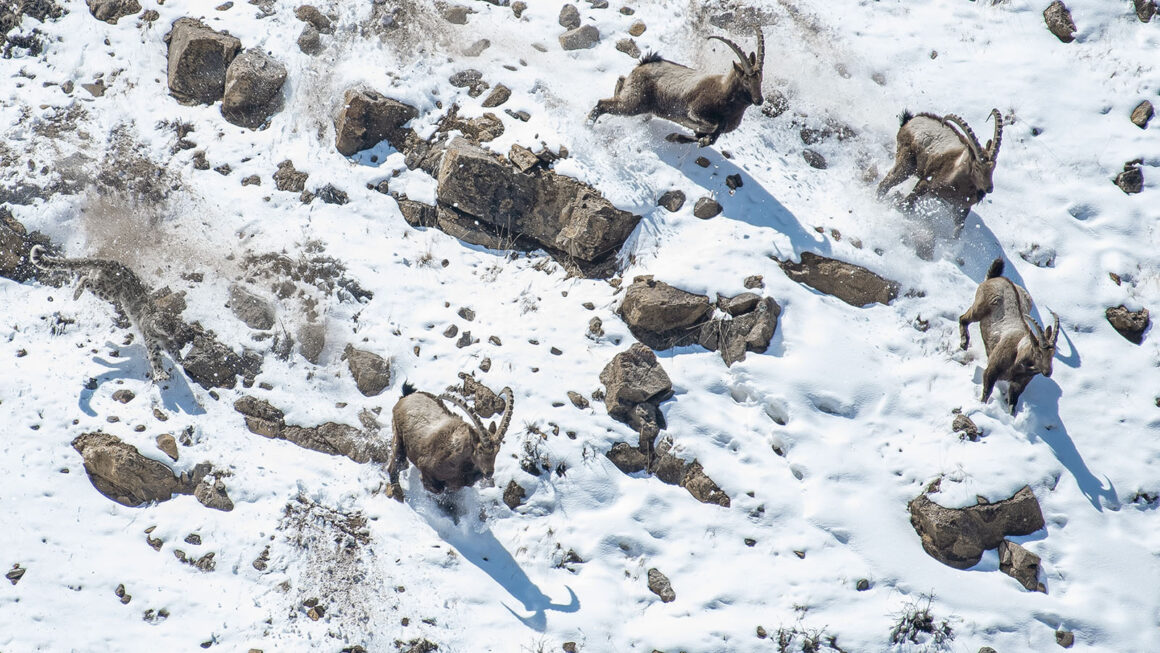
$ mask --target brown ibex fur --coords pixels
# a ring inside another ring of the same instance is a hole
[[[1032,378],[1038,373],[1050,378],[1059,330],[1059,317],[1053,313],[1054,325],[1044,330],[1030,317],[1031,299],[1027,291],[1001,275],[1005,266],[1002,259],[995,259],[988,270],[987,277],[978,287],[973,304],[959,319],[961,348],[965,350],[969,345],[968,324],[978,321],[987,356],[987,365],[984,371],[982,401],[988,401],[997,380],[1008,380],[1008,402],[1012,415],[1016,412],[1018,398]]]
[[[404,384],[404,394],[393,408],[393,450],[388,469],[391,496],[402,501],[402,492],[398,482],[399,469],[408,459],[419,469],[424,487],[431,492],[460,489],[494,473],[495,460],[512,415],[513,397],[511,389],[506,387],[499,393],[505,403],[502,417],[498,429],[493,422],[488,430],[484,428],[477,413],[458,397],[448,394],[437,396],[424,392],[415,392],[411,386]],[[451,413],[443,402],[454,404],[466,414],[470,423]]]
[[[993,138],[984,147],[980,145],[974,133],[963,119],[953,114],[942,116],[926,113],[914,115],[904,111],[901,119],[894,165],[876,189],[879,197],[884,197],[889,190],[912,175],[918,176],[918,181],[903,203],[911,209],[917,199],[925,195],[935,196],[952,205],[957,211],[955,218],[955,237],[960,233],[971,208],[987,194],[993,192],[993,176],[1002,135],[1002,116],[996,108],[989,114],[995,121]]]
[[[764,54],[764,37],[757,28],[757,51],[747,55],[736,43],[716,35],[707,38],[721,40],[732,49],[739,59],[726,74],[705,73],[661,58],[657,53],[644,56],[628,76],[619,78],[612,98],[600,100],[589,115],[589,121],[594,123],[602,114],[635,115],[650,113],[692,129],[696,138],[672,133],[667,139],[676,142],[697,142],[702,146],[712,145],[719,136],[738,128],[747,106],[763,104],[762,85]]]

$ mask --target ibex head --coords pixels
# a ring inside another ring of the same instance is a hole
[[[761,88],[763,77],[763,71],[765,50],[763,33],[759,27],[755,28],[757,39],[757,51],[748,55],[734,42],[724,37],[718,36],[711,36],[707,38],[719,40],[731,48],[738,57],[738,61],[733,63],[734,70],[741,81],[742,87],[748,95],[753,105],[761,105],[764,101]]]
[[[470,429],[475,445],[470,456],[473,464],[484,477],[490,477],[494,474],[495,462],[503,438],[510,423],[514,401],[511,387],[504,387],[500,394],[504,401],[504,410],[498,428],[495,421],[485,428],[476,412],[467,406],[461,398],[450,394],[443,394],[439,398],[454,404],[462,410],[470,419],[472,426],[463,425]]]
[[[1052,373],[1052,366],[1059,334],[1059,316],[1053,312],[1054,324],[1045,330],[1028,315],[1024,315],[1024,320],[1028,327],[1029,338],[1021,344],[1012,372],[1012,377],[1016,378],[1024,376],[1028,377],[1039,374],[1049,378]]]
[[[1003,121],[1001,113],[997,109],[993,109],[989,116],[995,121],[993,138],[988,141],[985,147],[981,146],[977,138],[967,123],[960,117],[949,113],[945,118],[946,122],[955,124],[963,131],[961,138],[971,152],[972,159],[969,171],[971,182],[978,193],[976,200],[980,200],[987,194],[993,192],[993,174],[996,166],[998,153],[1001,142]]]

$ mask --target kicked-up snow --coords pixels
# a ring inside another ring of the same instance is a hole
[[[12,47],[0,62],[0,197],[16,219],[76,255],[116,258],[154,287],[186,292],[185,319],[264,359],[253,386],[206,391],[180,372],[166,385],[152,385],[139,333],[117,326],[111,305],[73,287],[0,279],[0,476],[0,568],[25,570],[16,582],[0,582],[0,651],[316,650],[438,651],[584,651],[747,652],[785,650],[900,651],[1050,651],[1071,632],[1075,651],[1160,651],[1160,340],[1150,331],[1137,346],[1115,331],[1104,316],[1109,307],[1160,309],[1160,123],[1140,129],[1128,117],[1143,99],[1160,105],[1160,21],[1140,22],[1130,2],[1071,0],[1076,41],[1064,44],[1045,27],[1042,2],[822,2],[814,0],[575,2],[581,21],[601,33],[592,49],[562,50],[559,1],[530,0],[518,19],[512,7],[466,0],[466,21],[429,2],[319,2],[334,24],[316,56],[301,52],[295,2],[142,2],[141,12],[107,24],[73,0],[59,19],[25,18],[8,36],[36,34],[43,49]],[[463,118],[494,112],[505,131],[483,146],[505,155],[513,144],[569,152],[552,169],[584,181],[643,219],[618,256],[617,283],[571,276],[544,252],[515,253],[469,245],[433,228],[411,228],[379,182],[414,201],[435,202],[436,181],[385,143],[348,159],[335,151],[333,121],[345,90],[360,84],[419,109],[410,126],[427,138],[453,103]],[[656,352],[675,389],[660,406],[676,455],[696,461],[732,500],[725,509],[643,473],[624,475],[604,456],[613,444],[638,438],[593,398],[604,365],[635,341],[616,313],[626,285],[642,273],[694,293],[736,295],[754,274],[783,309],[769,349],[726,368],[719,354],[694,345]],[[291,425],[348,424],[390,441],[392,408],[406,382],[436,394],[468,371],[490,387],[514,389],[514,417],[490,480],[445,497],[427,494],[413,466],[402,472],[403,503],[388,497],[384,463],[358,463],[251,433],[233,403],[246,394],[269,401]],[[721,73],[734,58],[715,33],[753,50],[753,24],[765,32],[765,107],[749,107],[739,128],[705,149],[664,140],[681,127],[656,118],[586,115],[636,63],[616,46],[640,20],[639,50]],[[891,164],[901,111],[959,114],[985,143],[992,107],[1005,117],[993,192],[974,207],[959,238],[948,215],[906,216],[874,195]],[[186,15],[264,51],[287,68],[281,110],[256,132],[226,122],[219,105],[183,105],[168,94],[165,33]],[[985,356],[977,325],[961,352],[957,322],[996,256],[1034,299],[1041,323],[1058,313],[1062,329],[1051,378],[1035,377],[1012,417],[1000,393],[979,402]],[[911,525],[906,503],[938,481],[932,500],[951,508],[1004,499],[1028,484],[1040,502],[1046,528],[1013,540],[1041,558],[1043,594],[1001,572],[995,550],[964,571],[929,557]],[[209,509],[187,494],[139,508],[117,504],[95,490],[71,441],[99,429],[182,473],[209,462],[235,505],[230,513]],[[857,308],[787,279],[777,263],[806,251],[858,264],[902,285],[898,300]],[[378,397],[360,394],[342,356],[347,344],[391,360],[392,384]],[[275,327],[255,332],[224,308],[236,283],[272,302]],[[330,183],[350,198],[338,205],[276,189],[272,175],[289,158],[313,193]],[[512,91],[508,102],[491,109],[448,78],[469,67]],[[925,609],[941,634],[891,637],[900,621]],[[1143,192],[1127,195],[1112,182],[1126,162],[1142,159]],[[950,428],[957,408],[981,428],[979,441],[963,440]],[[666,603],[648,588],[651,568],[667,576],[676,599]],[[724,211],[707,221],[693,217],[693,204],[712,195]],[[325,337],[315,363],[299,353],[304,333]],[[655,203],[673,188],[689,198],[674,214]],[[514,511],[502,499],[512,480],[527,494]],[[179,441],[176,463],[157,447],[163,433]],[[825,170],[806,164],[805,148],[825,157]],[[834,132],[805,145],[803,129]],[[569,390],[591,402],[575,408]]]

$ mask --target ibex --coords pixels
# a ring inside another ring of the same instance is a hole
[[[739,59],[727,74],[709,74],[664,59],[658,54],[647,54],[627,77],[619,78],[612,98],[600,100],[587,118],[593,123],[603,114],[632,115],[650,113],[692,129],[696,138],[672,133],[667,140],[687,143],[696,142],[703,147],[713,144],[719,136],[737,128],[747,107],[751,105],[760,105],[764,102],[761,88],[765,47],[763,33],[757,28],[757,51],[748,55],[734,42],[718,35],[707,38],[721,40],[732,49]]]
[[[1002,135],[1002,116],[996,108],[989,114],[995,121],[993,138],[983,148],[969,126],[961,117],[951,114],[944,117],[927,113],[913,115],[907,112],[902,113],[894,165],[876,189],[880,199],[892,188],[912,175],[918,176],[918,181],[903,203],[910,209],[918,198],[925,195],[935,196],[952,205],[957,211],[955,218],[955,238],[959,235],[972,206],[993,190],[993,175]]]
[[[493,423],[485,430],[478,415],[459,397],[446,393],[437,397],[427,392],[417,392],[405,382],[402,396],[393,408],[393,450],[388,469],[391,496],[402,501],[402,490],[398,483],[399,468],[409,459],[420,471],[422,483],[428,491],[438,493],[446,489],[458,490],[494,473],[495,460],[512,415],[513,397],[511,389],[507,386],[499,393],[504,401],[504,410],[498,427]],[[470,420],[470,424],[450,412],[443,402],[453,404],[465,413]]]
[[[969,345],[968,324],[979,321],[987,357],[987,365],[984,371],[982,401],[988,401],[997,380],[1008,380],[1008,402],[1011,413],[1015,415],[1018,398],[1032,378],[1038,373],[1050,378],[1059,330],[1059,317],[1053,311],[1054,325],[1043,330],[1029,314],[1031,307],[1031,299],[1027,291],[1001,275],[1005,266],[1002,259],[995,259],[988,270],[987,277],[978,287],[973,304],[959,319],[961,348],[965,350]]]

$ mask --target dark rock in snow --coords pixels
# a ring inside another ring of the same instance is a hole
[[[273,307],[269,302],[237,284],[233,284],[230,288],[230,294],[229,307],[236,317],[252,329],[263,330],[268,330],[273,327],[275,320],[275,313]]]
[[[1125,163],[1123,171],[1115,177],[1114,182],[1124,193],[1129,194],[1142,193],[1144,180],[1142,170],[1139,166],[1141,160],[1135,160]]]
[[[659,402],[671,396],[672,384],[667,374],[661,366],[652,350],[641,344],[635,343],[627,350],[616,355],[600,374],[600,380],[606,386],[605,395],[606,408],[609,414],[618,418],[627,418],[633,406],[648,402]]]
[[[559,41],[562,49],[567,50],[590,49],[600,42],[600,37],[599,31],[594,25],[584,25],[573,29],[572,29],[559,36]]]
[[[703,197],[698,199],[694,206],[693,215],[700,219],[710,219],[720,214],[724,209],[717,201],[710,197]]]
[[[1145,129],[1150,121],[1153,117],[1155,112],[1152,104],[1149,100],[1144,100],[1133,109],[1130,118],[1133,123],[1141,129]]]
[[[181,101],[209,104],[221,99],[225,91],[227,69],[241,49],[241,43],[237,38],[214,30],[197,20],[186,17],[175,21],[166,39],[168,46],[168,83],[171,93]]]
[[[391,383],[390,363],[386,359],[372,352],[356,349],[348,343],[342,357],[348,362],[348,367],[360,393],[368,397],[380,395]]]
[[[1074,41],[1076,28],[1069,10],[1061,0],[1055,0],[1043,11],[1043,16],[1048,28],[1061,42],[1068,43]]]
[[[948,509],[932,502],[925,493],[914,499],[908,505],[912,525],[920,536],[924,550],[930,555],[944,564],[959,569],[966,569],[978,563],[984,551],[998,547],[1007,536],[1028,535],[1044,527],[1044,520],[1037,500],[1030,488],[1025,486],[1009,499],[957,509]]]
[[[566,4],[561,7],[558,19],[558,24],[568,30],[574,29],[580,26],[581,22],[581,18],[578,9],[573,4]]]
[[[647,573],[648,583],[648,589],[661,598],[662,602],[668,603],[674,601],[676,596],[669,580],[665,575],[655,568],[650,568]]]
[[[407,138],[411,131],[403,126],[419,114],[416,108],[386,97],[372,90],[364,89],[349,89],[344,96],[343,106],[335,120],[336,148],[346,157],[376,145],[385,139],[397,150],[402,151],[406,148]]]
[[[1124,305],[1106,309],[1106,318],[1116,331],[1129,341],[1138,345],[1142,343],[1144,334],[1150,325],[1150,315],[1148,309],[1141,309],[1137,311],[1129,311]]]
[[[650,347],[656,349],[666,349],[695,342],[698,334],[697,328],[712,309],[708,296],[690,293],[654,279],[650,276],[638,276],[626,291],[618,312],[636,338]]]
[[[684,204],[687,196],[681,191],[676,189],[667,191],[661,195],[657,202],[657,205],[663,207],[670,212],[677,212]]]
[[[276,188],[281,191],[296,192],[302,192],[305,188],[306,179],[309,177],[309,173],[301,172],[296,170],[291,160],[285,160],[278,164],[278,170],[272,175]]]
[[[809,252],[802,252],[800,264],[781,260],[780,265],[789,278],[826,294],[832,295],[853,306],[860,307],[872,303],[888,304],[898,296],[899,284],[884,278],[862,267],[822,256]]]
[[[115,25],[119,19],[126,16],[133,15],[141,11],[141,7],[137,0],[87,0],[90,13],[97,19]]]
[[[1038,579],[1040,568],[1040,557],[1028,551],[1020,545],[1005,539],[998,547],[1000,571],[1019,581],[1027,590],[1046,593],[1046,588]]]

